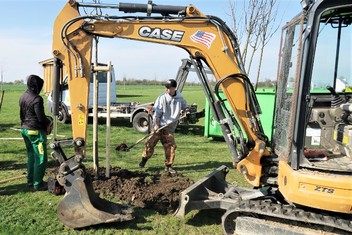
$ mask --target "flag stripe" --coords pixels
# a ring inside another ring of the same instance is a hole
[[[192,35],[190,37],[191,40],[197,43],[200,43],[204,45],[209,49],[216,36],[217,35],[215,35],[211,33],[207,33],[199,30],[200,31],[198,31]]]

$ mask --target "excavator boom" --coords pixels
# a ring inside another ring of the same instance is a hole
[[[170,45],[179,47],[187,51],[193,60],[194,65],[202,79],[207,97],[211,98],[212,109],[217,109],[216,116],[219,122],[223,123],[225,134],[233,159],[233,166],[240,168],[237,163],[247,154],[237,150],[236,141],[232,133],[234,129],[231,118],[222,110],[221,103],[209,86],[206,75],[202,69],[202,61],[209,67],[218,82],[216,90],[222,89],[236,116],[236,129],[244,129],[251,147],[251,158],[258,158],[266,153],[266,145],[262,127],[258,119],[259,105],[255,98],[253,88],[250,81],[246,75],[239,54],[237,41],[233,33],[221,19],[211,16],[206,16],[192,4],[186,7],[160,6],[154,4],[150,13],[159,13],[163,16],[128,17],[124,16],[103,16],[97,15],[79,16],[79,7],[91,7],[91,4],[86,5],[69,0],[55,21],[53,44],[53,55],[67,67],[68,73],[72,112],[73,139],[86,139],[87,105],[90,74],[95,71],[92,65],[92,44],[94,37],[109,37],[123,38]],[[121,3],[115,7],[124,12],[148,12],[148,7],[143,4],[131,4]],[[260,186],[259,178],[257,172],[261,170],[259,164],[255,168],[247,169],[248,174],[247,178],[255,185]],[[81,90],[78,95],[77,90]]]
[[[57,178],[60,183],[64,186],[67,193],[58,208],[58,216],[63,223],[71,227],[82,227],[105,222],[128,220],[132,218],[130,210],[118,205],[114,213],[102,209],[110,206],[96,195],[82,163],[85,151],[87,123],[89,84],[91,75],[98,71],[97,61],[93,62],[93,55],[97,55],[93,48],[93,44],[98,37],[117,38],[123,38],[170,45],[182,48],[188,52],[193,65],[204,86],[205,91],[216,114],[217,120],[221,122],[232,157],[233,165],[237,166],[241,159],[247,156],[245,152],[237,146],[237,141],[234,135],[234,120],[229,113],[224,111],[217,96],[210,87],[203,65],[208,66],[218,81],[216,90],[222,89],[227,96],[233,111],[237,115],[236,126],[239,130],[244,128],[252,148],[250,155],[259,159],[265,152],[265,140],[258,138],[257,133],[262,133],[262,129],[257,118],[257,104],[253,105],[253,88],[243,69],[235,36],[220,18],[205,15],[193,5],[185,6],[164,6],[153,4],[137,4],[121,3],[117,5],[89,4],[69,0],[55,20],[54,27],[52,51],[55,58],[54,84],[58,84],[62,74],[61,66],[65,65],[67,72],[70,100],[73,141],[59,141],[52,143],[51,147],[56,153],[61,165]],[[124,12],[144,12],[147,16],[81,15],[79,10],[83,8],[118,9]],[[253,168],[247,170],[248,177],[254,184],[259,185],[260,164]],[[79,224],[72,223],[73,215],[76,210],[73,205],[78,205],[77,207],[86,218]],[[73,157],[67,157],[61,147],[69,144],[74,145],[74,153]],[[54,100],[59,100],[55,95],[59,93],[54,91]],[[54,111],[58,109],[54,106]]]

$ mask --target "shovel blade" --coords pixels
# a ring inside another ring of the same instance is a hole
[[[114,149],[118,151],[123,151],[128,152],[130,149],[130,147],[129,147],[125,144],[124,143],[119,145]]]
[[[57,216],[63,224],[71,228],[81,228],[93,225],[105,223],[120,222],[134,219],[132,208],[126,205],[117,204],[106,200],[99,197],[94,191],[90,178],[86,177],[87,178],[76,179],[72,184],[70,191],[66,193],[62,200],[59,204],[57,210]]]

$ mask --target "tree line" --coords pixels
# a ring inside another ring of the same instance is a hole
[[[125,85],[162,85],[163,82],[161,81],[156,80],[140,79],[123,79],[125,80],[120,80],[116,81],[116,85],[120,86]],[[269,79],[267,79],[263,81],[258,81],[257,84],[254,84],[253,82],[253,86],[258,88],[261,87],[266,87],[268,88],[275,87],[276,81],[273,81]],[[198,82],[187,82],[186,81],[185,86],[200,86],[202,85]],[[213,81],[212,80],[211,85],[215,85],[215,81]]]
[[[126,79],[122,80],[118,80],[116,81],[116,85],[120,86],[125,85],[162,85],[163,82],[158,80],[138,79]],[[276,81],[273,81],[269,79],[264,80],[266,81],[260,81],[256,84],[252,84],[256,87],[275,87],[275,85]],[[21,85],[26,84],[24,80],[14,80],[16,81],[7,82],[3,82],[4,85]],[[198,82],[186,82],[185,86],[200,86],[202,85]],[[216,81],[214,81],[210,83],[214,86],[215,82]]]

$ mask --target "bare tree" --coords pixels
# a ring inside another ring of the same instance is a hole
[[[246,32],[246,33],[251,35],[246,37],[250,39],[248,45],[246,45],[246,47],[250,46],[251,50],[246,49],[246,54],[250,53],[249,54],[249,59],[248,57],[249,62],[247,65],[247,71],[249,74],[252,64],[253,60],[259,45],[260,45],[260,38],[261,30],[260,32],[261,18],[262,14],[261,13],[261,9],[263,9],[263,5],[265,4],[264,0],[250,0],[250,4],[248,9],[252,9],[253,14],[250,14],[251,18],[250,17],[249,21],[254,21],[249,23],[250,26]],[[247,55],[245,57],[247,60]]]
[[[278,29],[279,25],[275,26],[278,8],[277,0],[242,0],[242,8],[238,7],[238,1],[229,0],[230,12],[230,16],[233,22],[233,30],[238,39],[241,49],[241,54],[247,73],[249,73],[251,69],[253,61],[259,49],[259,64],[256,76],[256,84],[259,80],[263,56],[265,47]]]
[[[242,48],[242,53],[241,55],[245,65],[246,64],[247,58],[249,51],[249,47],[253,47],[251,45],[258,45],[258,37],[256,36],[258,28],[258,23],[260,19],[261,14],[260,10],[264,0],[244,0],[242,6],[241,11],[237,11],[238,7],[238,1],[232,2],[229,0],[231,13],[230,12],[234,27],[233,30],[235,34],[238,38],[240,44]]]
[[[259,36],[260,36],[260,47],[259,62],[257,72],[255,89],[257,89],[257,83],[258,85],[261,69],[262,61],[264,53],[264,49],[276,31],[278,30],[279,26],[274,27],[275,23],[278,9],[276,5],[277,0],[267,0],[264,5],[262,13],[262,18],[260,30],[261,32]]]

